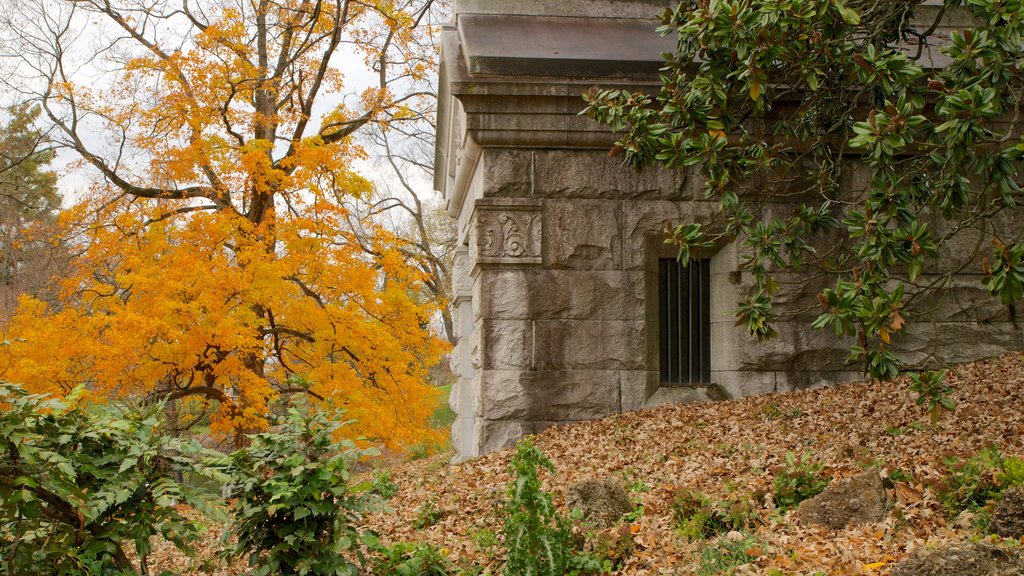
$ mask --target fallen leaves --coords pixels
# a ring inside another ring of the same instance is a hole
[[[1024,353],[963,365],[949,377],[960,410],[946,414],[933,426],[923,408],[915,405],[903,379],[887,383],[856,384],[709,404],[675,405],[548,429],[535,440],[556,465],[558,474],[544,478],[545,487],[563,509],[566,487],[584,479],[610,476],[633,488],[632,497],[645,508],[642,516],[628,525],[636,548],[618,575],[696,574],[703,542],[687,542],[677,534],[672,522],[671,496],[677,488],[697,489],[712,499],[744,498],[756,504],[758,518],[756,559],[736,574],[765,574],[775,569],[786,575],[853,574],[884,576],[912,550],[971,538],[970,522],[947,520],[933,490],[946,472],[944,457],[969,455],[995,442],[1006,455],[1024,455]],[[391,477],[402,489],[388,504],[390,510],[366,517],[366,526],[379,532],[385,541],[425,541],[449,551],[450,558],[486,565],[496,574],[501,568],[500,546],[482,547],[480,533],[500,534],[500,501],[509,479],[507,468],[511,452],[506,449],[459,465],[448,465],[443,456],[395,466]],[[796,524],[790,513],[779,515],[771,499],[773,472],[784,465],[786,452],[809,453],[835,478],[854,476],[868,466],[878,466],[893,481],[889,490],[891,509],[883,522],[837,530]],[[429,500],[445,513],[443,522],[419,531],[412,527],[421,504]]]

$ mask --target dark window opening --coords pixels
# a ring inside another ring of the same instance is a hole
[[[674,258],[659,259],[658,278],[660,369],[660,380],[662,384],[675,385],[700,384],[710,383],[711,376],[710,281],[710,259],[690,260],[685,267]]]

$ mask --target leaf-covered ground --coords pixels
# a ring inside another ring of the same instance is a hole
[[[944,413],[934,426],[906,388],[906,381],[847,385],[709,404],[674,405],[551,429],[537,436],[537,445],[553,460],[558,472],[544,481],[561,506],[568,485],[588,478],[615,477],[644,508],[641,517],[627,524],[636,548],[618,574],[695,574],[704,542],[689,542],[674,529],[670,504],[677,488],[696,489],[713,499],[749,502],[757,516],[755,559],[736,574],[884,574],[913,550],[977,537],[968,516],[948,520],[936,498],[936,489],[947,472],[946,457],[968,457],[987,446],[996,444],[1005,455],[1024,455],[1024,354],[1013,354],[958,367],[949,377],[959,409],[954,413]],[[391,477],[402,489],[387,503],[390,510],[368,517],[365,524],[381,533],[386,541],[427,541],[444,550],[453,560],[489,565],[495,573],[500,569],[500,550],[488,536],[500,533],[499,502],[510,478],[507,469],[511,451],[505,450],[450,467],[443,456],[394,466]],[[837,531],[797,525],[791,513],[779,514],[770,499],[774,474],[784,466],[786,452],[809,453],[830,478],[852,477],[873,464],[899,479],[907,475],[913,480],[893,484],[889,492],[891,505],[884,522]],[[414,529],[418,515],[429,506],[441,512],[440,522],[426,528]],[[234,573],[231,567],[222,567],[217,573]],[[198,569],[199,557],[186,563]]]

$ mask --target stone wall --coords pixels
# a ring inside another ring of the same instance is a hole
[[[799,310],[835,279],[783,274],[779,305],[795,313],[777,325],[778,338],[756,344],[742,327],[736,327],[733,312],[750,279],[740,270],[736,246],[720,246],[702,256],[711,258],[711,383],[701,386],[661,387],[658,366],[657,259],[676,255],[662,240],[665,222],[698,222],[714,228],[718,205],[704,198],[700,177],[683,170],[630,170],[607,154],[614,137],[579,114],[582,94],[594,84],[652,90],[657,84],[657,62],[673,42],[657,36],[651,15],[669,1],[559,0],[502,1],[464,0],[457,3],[457,23],[444,33],[435,187],[444,193],[451,216],[457,219],[461,249],[456,259],[453,307],[459,341],[451,359],[458,378],[451,401],[457,416],[452,438],[461,459],[483,454],[555,424],[589,419],[673,401],[700,401],[784,391],[859,378],[859,370],[844,363],[850,343],[808,326],[816,310]],[[978,278],[960,274],[938,279],[950,284],[945,296],[915,303],[920,313],[902,342],[911,362],[962,361],[1024,347],[1024,333],[1003,308],[986,295]],[[624,51],[613,45],[593,48],[581,36],[592,35],[596,25],[613,39],[648,31]],[[852,197],[864,190],[864,171],[852,162],[842,185]],[[518,46],[507,38],[489,41],[488,31],[499,25],[528,36],[529,46]],[[957,254],[964,263],[976,258],[977,235],[967,234]],[[764,205],[764,215],[790,212],[794,204]]]

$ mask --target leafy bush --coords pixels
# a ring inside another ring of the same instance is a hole
[[[827,487],[828,481],[821,476],[823,464],[811,462],[810,454],[805,452],[798,461],[793,452],[787,452],[785,457],[786,463],[785,467],[776,474],[773,482],[774,498],[776,505],[780,511],[785,511],[793,508],[803,501],[819,494]]]
[[[510,464],[510,473],[515,477],[507,491],[507,500],[505,504],[503,533],[507,550],[507,562],[504,573],[509,576],[563,576],[569,574],[595,573],[608,571],[601,561],[591,556],[577,553],[573,550],[571,532],[567,522],[555,509],[550,494],[542,490],[539,475],[540,468],[554,474],[555,469],[550,460],[533,444],[532,439],[528,437],[520,442]]]
[[[185,471],[221,480],[216,472],[202,463],[209,454],[194,442],[187,442],[162,434],[160,427],[161,405],[138,408],[84,407],[75,392],[65,402],[29,394],[15,385],[0,382],[0,512],[1,574],[108,574],[145,571],[152,536],[161,536],[186,551],[199,528],[180,514],[176,504],[183,503],[216,515],[211,496],[178,480]],[[132,544],[138,559],[138,567],[129,560],[123,546]]]
[[[713,576],[721,574],[732,574],[736,567],[755,561],[761,554],[758,541],[752,536],[746,536],[736,539],[732,539],[725,537],[721,538],[714,543],[703,548],[701,552],[700,564],[697,571],[698,576]]]
[[[380,547],[375,550],[377,555],[373,562],[373,573],[382,576],[446,576],[459,573],[457,567],[436,548],[427,543],[412,543],[400,542],[388,547]]]
[[[360,449],[351,441],[334,442],[334,433],[347,423],[331,419],[320,413],[303,414],[292,407],[277,430],[253,436],[251,446],[230,455],[230,467],[236,479],[234,517],[228,533],[237,537],[236,552],[246,554],[256,576],[297,573],[319,575],[358,575],[359,569],[352,558],[364,563],[360,544],[375,545],[375,538],[369,533],[361,534],[354,525],[366,506],[367,498],[349,490],[349,462],[376,452]]]

